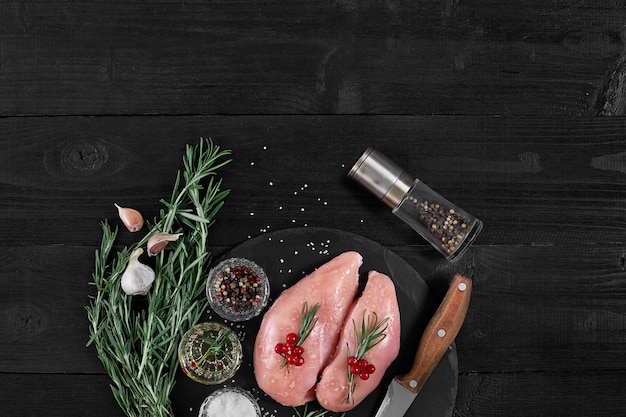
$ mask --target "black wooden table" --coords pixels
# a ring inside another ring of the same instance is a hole
[[[169,194],[186,144],[208,136],[220,147],[232,150],[233,162],[220,171],[226,188],[232,190],[211,231],[209,249],[216,257],[252,237],[291,227],[328,227],[362,235],[391,249],[422,275],[438,295],[455,271],[473,274],[474,291],[468,316],[456,340],[459,377],[454,416],[613,416],[626,414],[626,204],[626,54],[625,50],[626,4],[622,1],[438,1],[428,0],[268,2],[244,1],[4,1],[0,13],[0,406],[1,416],[123,416],[108,387],[109,381],[93,347],[85,347],[88,337],[87,306],[95,251],[101,240],[100,221],[117,219],[114,202],[140,209],[148,219],[159,213],[159,199]],[[484,230],[470,251],[457,264],[446,261],[372,196],[345,177],[352,163],[372,144],[416,176],[484,222]]]

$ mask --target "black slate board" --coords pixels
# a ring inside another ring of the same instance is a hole
[[[440,301],[434,299],[428,286],[418,273],[401,258],[376,242],[355,234],[334,229],[305,227],[282,230],[265,234],[247,241],[231,250],[221,258],[244,257],[255,261],[267,271],[271,286],[270,305],[285,289],[336,255],[349,250],[355,250],[363,255],[362,278],[370,270],[374,269],[389,275],[395,282],[401,316],[401,349],[399,355],[387,371],[381,385],[356,408],[346,413],[346,417],[373,417],[393,375],[405,373],[410,367],[421,334]],[[176,386],[172,394],[175,416],[197,416],[200,404],[208,394],[224,386],[238,386],[248,390],[257,398],[264,417],[291,417],[295,415],[293,408],[281,406],[259,390],[255,381],[252,364],[253,343],[263,315],[244,323],[227,322],[209,310],[200,320],[221,322],[230,325],[241,338],[244,351],[244,360],[240,369],[233,379],[216,386],[207,386],[193,382],[178,369]],[[405,417],[449,417],[452,413],[457,392],[458,372],[456,346],[452,345],[407,413]],[[308,405],[309,411],[321,408],[316,402]],[[335,413],[327,413],[327,417],[340,416]]]

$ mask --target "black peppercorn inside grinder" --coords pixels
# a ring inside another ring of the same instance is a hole
[[[478,219],[458,207],[434,191],[421,181],[411,176],[392,161],[379,152],[370,147],[363,154],[347,175],[366,188],[392,208],[392,212],[415,230],[450,261],[456,260],[463,255],[482,229],[482,222]]]

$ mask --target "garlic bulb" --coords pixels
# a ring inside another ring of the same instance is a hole
[[[117,207],[119,216],[122,221],[126,227],[130,232],[137,232],[142,228],[144,223],[144,219],[140,212],[134,209],[130,208],[122,207],[115,203],[114,205]]]
[[[183,233],[174,234],[160,233],[156,233],[155,235],[151,236],[147,243],[147,250],[148,256],[154,256],[163,250],[167,245],[171,241],[176,241]]]
[[[143,248],[137,248],[130,257],[128,264],[121,278],[121,286],[124,292],[129,295],[145,295],[150,289],[155,279],[155,273],[153,269],[146,265],[139,262],[138,258],[143,252]]]

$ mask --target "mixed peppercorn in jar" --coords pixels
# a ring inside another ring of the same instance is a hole
[[[232,321],[245,321],[257,316],[267,304],[269,296],[269,281],[263,269],[253,261],[243,258],[230,258],[221,262],[212,269],[208,278],[206,291],[210,306],[219,316]]]

